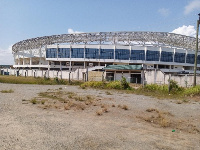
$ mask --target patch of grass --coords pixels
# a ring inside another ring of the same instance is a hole
[[[62,98],[62,94],[64,94],[60,91],[56,92],[41,92],[38,94],[40,97],[53,99],[54,100],[64,101],[65,99]]]
[[[20,84],[34,84],[49,85],[63,84],[67,84],[68,83],[67,80],[57,80],[60,82],[56,82],[55,80],[47,78],[37,77],[36,78],[32,77],[28,77],[18,76],[19,77],[8,75],[10,76],[4,76],[0,75],[0,83],[5,83]]]
[[[127,105],[123,105],[121,108],[125,110],[128,110],[129,109]]]
[[[84,97],[80,96],[77,96],[73,98],[77,101],[84,101],[85,100]]]
[[[84,104],[76,104],[75,107],[77,110],[85,110],[86,108]]]
[[[45,105],[43,104],[45,104],[45,100],[41,100],[41,104]]]
[[[108,95],[112,95],[113,94],[109,91],[104,92]]]
[[[123,107],[119,104],[118,107],[119,108]]]
[[[102,110],[98,110],[97,109],[96,114],[99,116],[103,115],[103,111]]]
[[[69,104],[65,104],[67,105],[64,105],[64,109],[66,110],[70,110],[71,106]]]
[[[1,90],[1,93],[11,93],[15,92],[11,89],[7,90]]]
[[[115,104],[112,104],[112,107],[115,107]]]
[[[33,104],[37,104],[39,102],[35,99],[37,98],[34,98],[29,101]]]
[[[67,97],[70,98],[70,99],[77,95],[76,93],[72,92],[69,92],[65,93],[69,96]]]
[[[158,110],[153,108],[149,108],[145,110],[148,112],[152,112],[154,111],[158,112]]]
[[[168,112],[159,111],[159,110],[152,108],[148,108],[150,109],[146,109],[147,112],[152,113],[154,114],[150,116],[147,116],[149,115],[143,116],[138,117],[146,121],[147,122],[153,123],[159,125],[161,127],[165,127],[163,128],[168,127],[171,125],[171,122],[168,116],[174,116]]]
[[[109,108],[104,108],[102,111],[106,113],[109,112],[108,109]]]

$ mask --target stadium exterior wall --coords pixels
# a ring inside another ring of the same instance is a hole
[[[63,78],[68,78],[69,74],[75,76],[75,78],[85,80],[87,72],[94,71],[101,71],[105,79],[110,80],[119,80],[123,74],[129,82],[138,83],[144,83],[144,81],[157,83],[158,81],[164,83],[165,78],[169,75],[180,76],[179,74],[189,74],[188,78],[193,74],[194,66],[194,55],[195,53],[194,48],[195,38],[170,33],[158,32],[102,32],[100,33],[92,33],[70,34],[59,35],[42,37],[24,40],[17,43],[13,46],[13,53],[15,64],[12,66],[17,70],[28,70],[28,75],[33,74],[33,72],[40,72],[41,76],[44,76],[43,72],[46,72],[45,76],[51,77],[60,76]],[[110,65],[126,66],[141,65],[142,69],[135,69],[125,70],[121,69],[110,70],[105,67]],[[198,52],[197,71],[198,75],[200,72],[200,52]],[[150,75],[153,71],[154,76]]]

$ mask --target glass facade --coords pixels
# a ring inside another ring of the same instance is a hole
[[[99,49],[86,48],[85,51],[85,57],[89,59],[99,59]]]
[[[129,60],[130,56],[130,50],[124,49],[115,49],[115,59],[124,60]]]
[[[131,50],[131,53],[130,60],[145,60],[145,51],[143,50]]]
[[[84,48],[72,48],[71,51],[71,58],[84,58]]]
[[[160,51],[153,51],[147,50],[146,59],[148,61],[159,61],[160,53]]]
[[[195,59],[195,55],[193,54],[187,54],[186,61],[186,63],[194,64]]]
[[[168,52],[162,51],[161,54],[161,61],[166,62],[173,62],[173,52]]]
[[[181,63],[185,63],[185,53],[177,53],[176,51],[174,58],[174,62]]]
[[[114,58],[118,60],[145,60],[145,51],[143,50],[131,50],[131,54],[129,49],[115,49],[115,57],[114,54],[114,49],[105,49],[89,48],[85,48],[85,58],[92,59],[114,59]],[[181,53],[176,52],[175,54],[172,52],[161,51],[161,55],[160,56],[160,51],[155,51],[147,50],[146,55],[146,60],[149,61],[159,61],[159,57],[161,62],[173,62],[173,55],[174,57],[174,62],[179,63],[185,63],[185,58],[186,60],[186,63],[193,64],[194,64],[195,59],[195,55],[193,54],[189,54]],[[46,58],[70,58],[70,48],[47,48],[46,51]],[[84,58],[84,48],[71,48],[71,58]],[[199,65],[200,63],[200,55],[198,55],[197,62]],[[100,54],[99,53],[100,50]]]
[[[70,48],[58,48],[58,58],[70,58]]]
[[[100,49],[100,59],[114,59],[114,49]]]
[[[46,58],[57,58],[57,48],[48,48],[46,51]]]

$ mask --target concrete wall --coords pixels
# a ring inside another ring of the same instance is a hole
[[[185,87],[189,87],[193,85],[193,75],[188,74],[182,75],[175,75],[165,74],[159,70],[154,70],[146,70],[144,71],[145,77],[147,84],[155,84],[153,83],[160,84],[168,84],[169,77],[172,80],[176,81],[180,86]],[[84,80],[84,78],[83,74],[86,74],[86,69],[78,69],[72,72],[66,71],[59,71],[49,70],[51,71],[45,70],[19,70],[19,75],[24,76],[29,76],[42,77],[46,76],[47,77],[49,73],[49,77],[51,78],[55,78],[56,77],[64,79],[69,79],[69,75],[71,80]],[[88,80],[91,81],[102,81],[102,76],[103,72],[93,71],[89,71],[88,74]],[[16,75],[18,70],[16,69],[0,69],[3,70],[5,72],[9,72],[9,75]],[[129,83],[130,77],[129,79],[130,75],[129,73],[124,73],[123,75],[127,80]],[[122,73],[117,73],[115,79],[117,80],[121,80]],[[197,76],[197,84],[200,84],[200,76]]]
[[[88,74],[88,80],[91,81],[102,81],[103,76],[103,72],[95,71],[89,71]]]
[[[77,70],[73,72],[65,71],[59,71],[49,70],[51,71],[45,70],[19,70],[19,75],[22,76],[44,77],[44,76],[48,77],[48,74],[50,78],[55,78],[57,77],[61,79],[61,78],[64,79],[69,79],[69,75],[71,80],[83,80],[83,72],[86,72],[86,69],[77,69]],[[5,71],[3,72],[9,72],[9,75],[16,75],[18,70],[16,69],[0,69]]]
[[[170,79],[176,81],[178,84],[179,85],[183,87],[189,87],[193,85],[194,77],[195,76],[187,74],[183,75],[175,75],[165,74],[159,70],[145,70],[144,73],[145,73],[145,77],[147,84],[154,84],[154,83],[162,85],[160,84],[168,84],[168,80]],[[196,78],[197,84],[200,84],[200,76],[197,76]]]

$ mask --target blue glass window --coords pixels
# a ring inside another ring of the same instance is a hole
[[[71,58],[84,58],[84,48],[72,48],[71,51]]]
[[[57,58],[57,48],[48,48],[46,51],[46,58]]]
[[[198,55],[197,58],[197,64],[200,64],[200,55]]]
[[[186,61],[186,63],[194,64],[195,59],[195,55],[193,54],[187,54]]]
[[[100,49],[100,59],[114,59],[114,49]]]
[[[99,49],[95,49],[87,48],[85,50],[85,57],[89,59],[98,59],[99,57]]]
[[[130,52],[130,50],[124,49],[116,49],[115,52],[115,59],[124,60],[129,60]]]
[[[70,48],[58,48],[58,58],[70,58]]]
[[[160,51],[153,51],[147,50],[146,59],[148,61],[159,61],[160,53]]]
[[[166,62],[173,62],[173,52],[169,52],[163,51],[161,53],[161,61]]]
[[[174,62],[183,63],[185,63],[185,53],[177,53],[176,51],[174,58]]]
[[[131,54],[130,59],[133,60],[145,60],[145,51],[143,50],[131,50]]]

